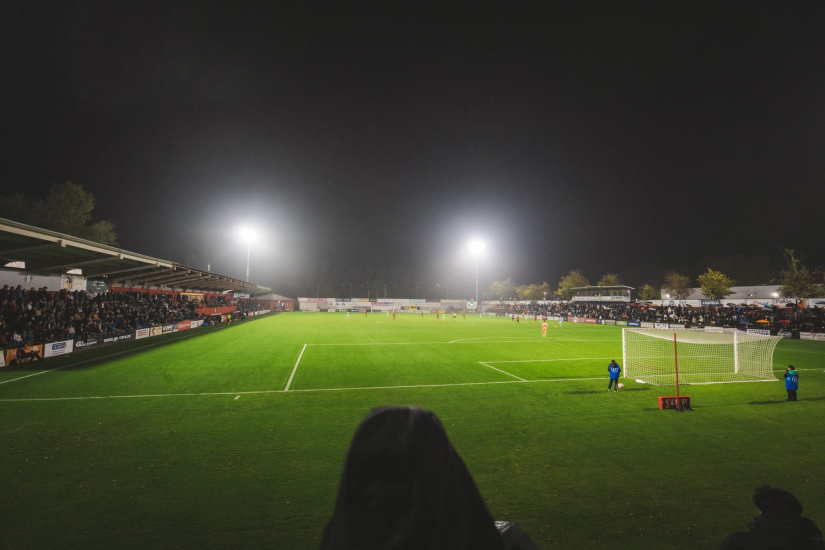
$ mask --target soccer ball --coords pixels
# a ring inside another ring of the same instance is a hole
[[[620,388],[624,388],[624,384],[623,383],[619,383],[618,386]]]

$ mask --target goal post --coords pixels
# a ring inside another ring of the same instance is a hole
[[[678,355],[679,384],[703,384],[754,381],[777,381],[773,371],[773,352],[780,338],[738,332],[734,334],[625,328],[622,333],[622,342],[625,377],[654,385],[667,386],[676,384],[676,359]]]

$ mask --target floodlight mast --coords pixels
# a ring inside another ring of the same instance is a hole
[[[484,249],[485,245],[483,241],[477,239],[470,242],[469,246],[475,257],[475,303],[476,311],[480,310],[479,309],[478,294],[478,271],[479,257],[481,253]]]
[[[246,240],[247,244],[247,255],[246,278],[246,282],[249,282],[250,251],[251,241],[255,238],[256,234],[254,230],[248,227],[244,227],[239,230],[240,235],[242,239]]]

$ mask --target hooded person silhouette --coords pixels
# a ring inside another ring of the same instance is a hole
[[[504,546],[493,521],[465,465],[450,442],[438,417],[430,411],[408,407],[382,407],[371,410],[357,429],[346,457],[333,515],[325,530],[321,550],[367,549],[398,549],[503,550]]]

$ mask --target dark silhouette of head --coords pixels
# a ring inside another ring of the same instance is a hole
[[[789,516],[801,516],[803,508],[798,499],[792,494],[785,490],[768,486],[757,487],[754,493],[752,500],[762,514],[777,514]]]
[[[346,458],[333,515],[325,531],[321,549],[452,549],[503,549],[502,543],[493,521],[465,465],[451,444],[439,419],[434,413],[422,409],[406,407],[382,407],[371,410],[356,431]]]

